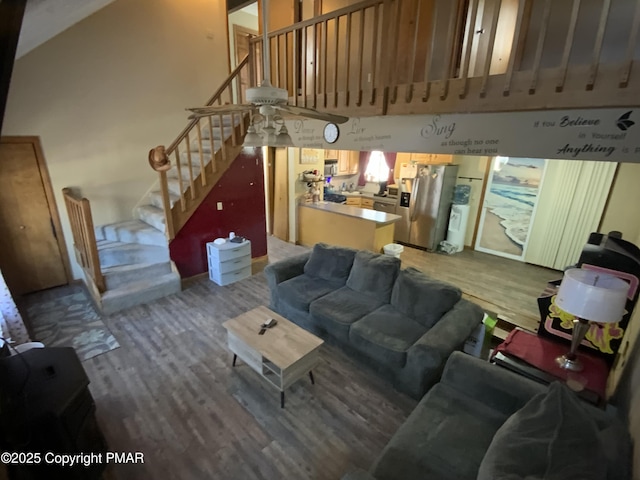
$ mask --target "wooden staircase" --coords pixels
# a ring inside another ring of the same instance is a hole
[[[226,114],[199,118],[190,122],[166,151],[172,161],[171,169],[159,172],[159,180],[150,188],[134,211],[134,220],[93,227],[89,201],[66,188],[64,193],[72,229],[77,262],[82,266],[89,289],[102,312],[108,314],[178,292],[182,286],[180,276],[169,254],[169,244],[242,150],[242,140],[249,121],[248,114]],[[243,102],[244,91],[239,76],[249,70],[249,61],[246,57],[210,99],[208,105]]]

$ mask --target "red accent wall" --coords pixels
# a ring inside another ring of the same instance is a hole
[[[252,258],[267,255],[267,246],[265,204],[263,162],[261,149],[245,149],[234,161],[192,216],[170,244],[170,254],[183,278],[194,276],[208,271],[206,244],[219,237],[228,237],[229,232],[233,231],[238,235],[248,238],[252,243]],[[217,210],[217,202],[222,202],[223,210]]]

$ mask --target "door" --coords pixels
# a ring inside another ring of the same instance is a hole
[[[13,295],[20,295],[61,285],[68,284],[68,260],[58,214],[41,148],[37,137],[3,137],[0,143],[0,216],[0,268]]]
[[[242,26],[235,24],[233,25],[235,46],[235,65],[237,66],[249,53],[249,41],[252,36],[257,36],[258,32]],[[250,87],[249,71],[245,68],[240,73],[240,96],[245,102],[246,98],[245,95],[246,89]]]
[[[289,214],[288,191],[288,148],[275,148],[274,167],[273,171],[274,181],[273,226],[272,235],[284,241],[289,241]]]

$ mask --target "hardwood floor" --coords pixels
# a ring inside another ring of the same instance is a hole
[[[280,409],[278,391],[241,362],[232,368],[223,322],[255,307],[268,304],[269,293],[263,273],[259,273],[247,279],[223,288],[202,277],[191,282],[178,294],[105,317],[105,322],[122,347],[83,362],[97,406],[97,417],[112,452],[143,452],[145,463],[136,465],[109,465],[105,479],[335,479],[356,466],[368,469],[391,437],[416,405],[415,401],[398,392],[363,365],[355,362],[331,345],[322,345],[320,365],[314,370],[315,386],[305,377],[288,389],[286,408]],[[414,266],[433,276],[460,286],[468,296],[509,311],[532,315],[536,312],[535,299],[547,281],[558,277],[555,272],[475,252],[446,256],[405,248],[402,266]],[[270,237],[269,256],[271,262],[308,250]]]
[[[454,255],[431,253],[406,246],[401,256],[403,267],[411,266],[417,268],[432,277],[459,286],[466,298],[480,305],[483,309],[497,314],[500,319],[513,325],[519,326],[536,332],[540,321],[537,299],[549,281],[562,279],[562,272],[481,252],[466,249]]]
[[[280,409],[279,393],[241,361],[233,368],[222,323],[241,313],[268,302],[269,291],[262,273],[222,288],[203,278],[192,283],[181,293],[105,317],[105,322],[122,347],[82,363],[91,381],[90,388],[97,404],[97,417],[112,451],[139,451],[145,454],[145,465],[110,465],[106,479],[337,479],[355,466],[368,469],[387,442],[415,406],[415,401],[397,392],[376,375],[332,346],[322,345],[320,365],[314,370],[315,386],[306,377],[288,389],[286,408]],[[272,261],[306,249],[282,243],[271,248]]]

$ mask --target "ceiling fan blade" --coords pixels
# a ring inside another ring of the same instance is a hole
[[[289,105],[275,105],[274,107],[294,115],[302,116],[314,119],[340,124],[347,122],[349,118],[344,116],[322,112],[312,109]]]
[[[227,104],[223,105],[218,105],[195,107],[190,107],[185,109],[192,112],[195,114],[201,115],[221,114],[225,113],[244,112],[251,110],[255,108],[255,106],[251,104],[242,104],[238,105],[234,104]]]

